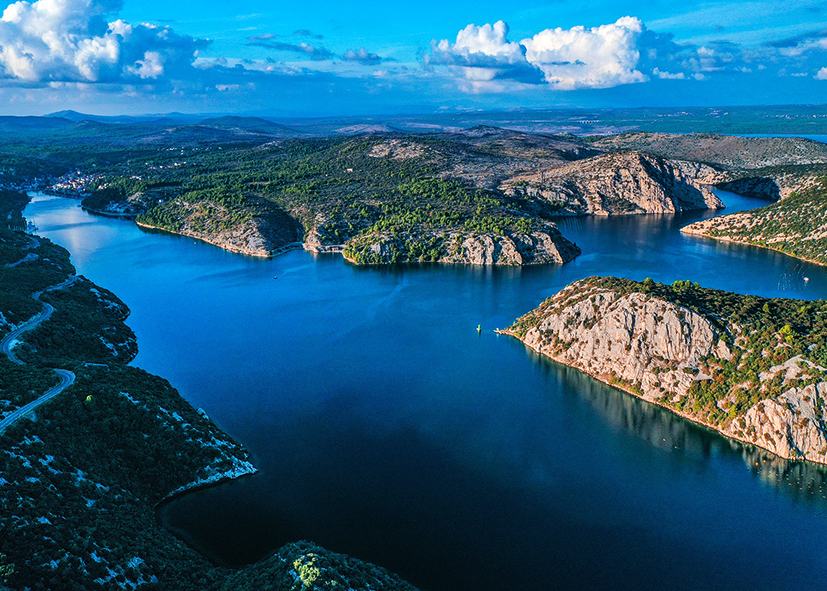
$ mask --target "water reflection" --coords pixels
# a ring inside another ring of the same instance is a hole
[[[751,473],[763,483],[777,489],[797,501],[827,508],[827,466],[807,462],[786,460],[756,446],[733,440],[704,427],[692,423],[667,410],[600,382],[575,369],[556,363],[526,347],[527,353],[542,369],[549,378],[560,376],[567,387],[563,391],[588,403],[612,429],[625,431],[650,445],[685,461],[695,462],[701,470],[710,458],[715,456],[732,460],[737,458],[744,462]]]
[[[796,502],[801,502],[822,507],[827,506],[827,470],[824,466],[806,462],[786,460],[757,447],[733,441],[728,441],[734,452],[739,453],[751,471],[761,482],[774,487],[793,498]]]

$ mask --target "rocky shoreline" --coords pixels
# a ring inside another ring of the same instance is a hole
[[[807,339],[789,346],[790,323],[779,330],[780,343],[769,357],[763,354],[775,336],[762,333],[760,341],[746,322],[740,325],[727,319],[727,312],[708,309],[709,302],[718,299],[753,304],[754,298],[682,285],[683,294],[673,300],[669,286],[654,285],[652,294],[643,284],[623,280],[594,278],[575,282],[500,333],[517,338],[535,352],[580,371],[732,439],[755,445],[786,459],[827,463],[827,430],[823,408],[827,399],[827,371],[811,353],[819,348],[813,345],[796,355]],[[704,308],[693,309],[680,302],[689,301],[686,290],[695,291]],[[755,305],[776,303],[761,299]],[[801,303],[789,301],[790,309]],[[732,368],[735,359],[741,364]]]
[[[758,244],[745,239],[740,239],[729,236],[716,236],[709,233],[710,229],[715,227],[713,224],[705,224],[705,222],[711,222],[719,218],[712,219],[694,223],[688,226],[681,228],[680,232],[687,235],[704,238],[721,242],[726,242],[770,250],[809,263],[821,266],[827,266],[827,262],[793,254],[785,251],[779,248],[764,244]],[[740,214],[731,214],[734,216]]]

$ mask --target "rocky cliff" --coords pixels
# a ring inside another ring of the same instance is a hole
[[[708,186],[724,179],[720,172],[707,165],[684,161],[674,161],[641,152],[621,152],[605,154],[571,163],[536,174],[521,175],[508,180],[501,188],[510,194],[538,198],[554,205],[560,214],[576,215],[585,214],[608,215],[650,213],[673,213],[687,210],[724,208],[723,204]]]
[[[752,443],[783,457],[827,463],[827,387],[823,337],[816,338],[806,332],[821,312],[808,303],[789,300],[770,300],[703,289],[683,281],[671,286],[614,279],[592,278],[573,283],[503,332],[518,338],[530,348],[558,362],[568,365],[738,440]]]
[[[412,262],[430,262],[481,265],[503,265],[518,266],[569,262],[581,253],[580,248],[562,235],[554,224],[545,223],[529,232],[512,232],[503,234],[492,232],[466,232],[451,230],[441,232],[431,230],[413,234],[406,232],[396,234],[384,233],[369,233],[358,236],[345,245],[343,253],[348,260],[357,264],[378,264]]]

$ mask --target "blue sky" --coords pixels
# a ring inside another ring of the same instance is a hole
[[[68,108],[101,114],[181,112],[289,115],[358,115],[433,111],[441,109],[508,109],[512,108],[677,106],[827,102],[827,1],[793,0],[777,1],[650,1],[564,0],[512,2],[481,0],[473,3],[424,0],[414,4],[394,2],[322,1],[293,3],[247,0],[233,3],[185,0],[45,0],[5,4],[0,22],[0,114],[40,114]]]

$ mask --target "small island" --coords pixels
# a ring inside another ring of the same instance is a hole
[[[531,349],[555,361],[567,365],[733,439],[753,444],[787,459],[827,463],[827,302],[764,298],[703,288],[686,280],[669,285],[609,277],[591,277],[571,284],[501,332],[519,339]]]

